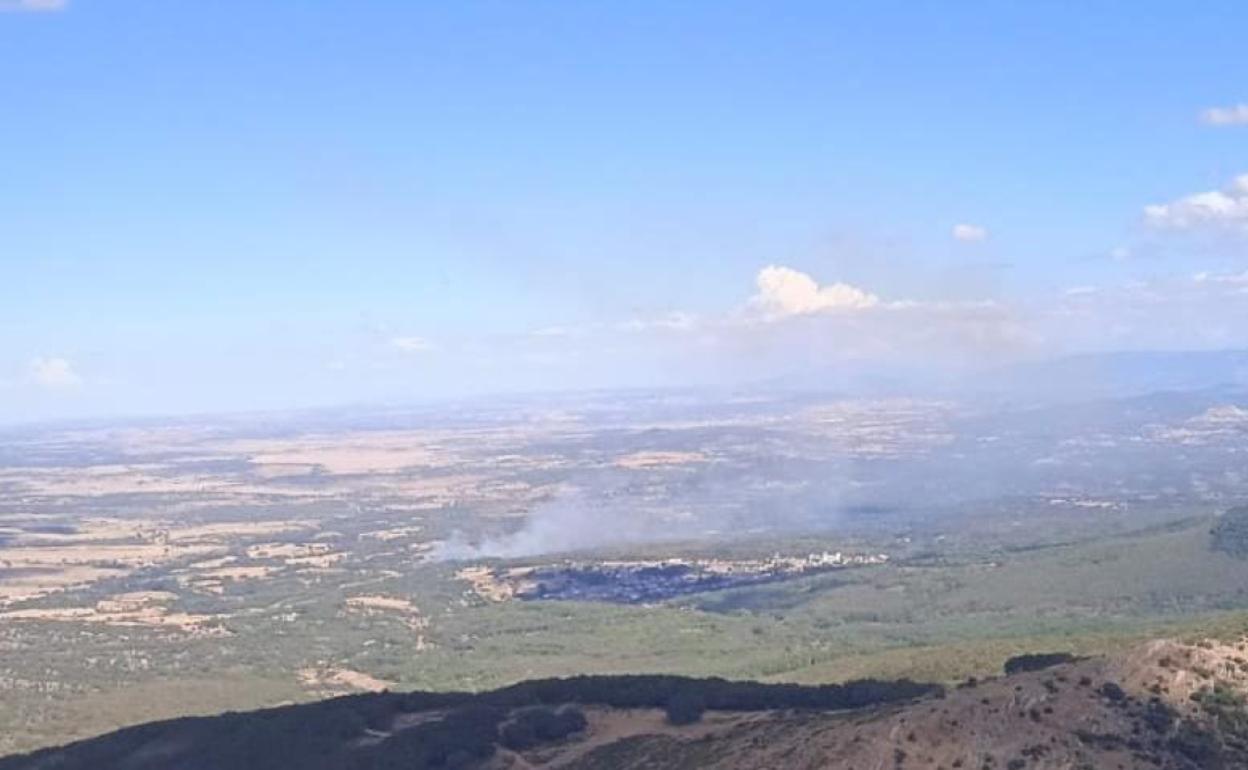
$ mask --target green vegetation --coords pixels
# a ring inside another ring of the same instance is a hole
[[[691,691],[681,690],[673,694],[664,705],[666,719],[668,723],[679,726],[696,723],[701,720],[706,708],[705,700],[700,693]]]
[[[494,411],[456,415],[375,415],[369,425],[219,426],[118,440],[109,432],[24,440],[4,449],[11,478],[0,535],[9,545],[34,537],[23,558],[108,523],[110,544],[150,549],[132,568],[120,569],[117,552],[88,567],[113,569],[84,584],[4,605],[24,615],[0,623],[0,754],[57,744],[143,721],[321,699],[369,688],[409,691],[489,691],[526,679],[586,674],[675,674],[815,685],[868,677],[950,683],[994,674],[1012,657],[1053,649],[1086,655],[1116,650],[1145,637],[1243,630],[1248,602],[1248,560],[1233,555],[1236,511],[1214,520],[1212,500],[1233,499],[1233,455],[1216,445],[1175,447],[1147,431],[1202,412],[1204,405],[1098,405],[1057,426],[1054,414],[1023,411],[1001,419],[911,403],[831,404],[796,396],[793,401],[672,407],[659,402],[615,402],[554,421]],[[590,527],[625,534],[660,523],[663,540],[592,537],[579,557],[596,561],[686,558],[741,560],[831,552],[887,555],[889,562],[627,606],[577,601],[490,602],[455,574],[462,566],[542,566],[553,557],[473,558],[459,563],[432,561],[434,542],[460,535],[466,543],[505,542],[568,486],[581,489]],[[83,617],[127,594],[159,591],[161,616],[209,618],[189,630],[173,624],[98,621]],[[109,480],[106,492],[82,493],[80,483],[101,474]],[[247,526],[297,522],[293,530],[247,531]],[[178,527],[220,531],[179,541]],[[949,436],[952,444],[930,444],[920,436]]]
[[[572,704],[633,708],[665,708],[674,725],[695,722],[706,707],[729,711],[758,711],[782,709],[847,710],[901,702],[942,693],[941,687],[910,682],[861,681],[815,687],[659,676],[587,677],[531,681],[488,693],[384,693],[344,697],[311,704],[205,718],[188,718],[146,724],[63,748],[0,759],[0,770],[29,770],[54,766],[60,770],[90,770],[122,766],[135,770],[163,770],[173,765],[183,770],[283,770],[294,767],[304,770],[417,770],[466,767],[493,755],[499,745],[518,751],[564,739],[586,728],[586,716]],[[411,726],[397,726],[402,716],[416,713],[429,717]]]
[[[1211,531],[1212,545],[1213,549],[1239,558],[1248,558],[1248,506],[1238,506],[1228,510],[1218,518]]]
[[[0,626],[0,640],[10,652],[0,664],[0,677],[32,681],[0,699],[0,724],[23,725],[6,733],[9,750],[26,750],[147,720],[313,699],[323,693],[300,686],[291,672],[320,664],[365,673],[399,690],[489,690],[524,679],[584,674],[673,673],[813,684],[876,676],[948,683],[996,674],[1010,657],[1047,649],[1087,655],[1117,650],[1142,638],[1186,634],[1229,635],[1244,629],[1248,562],[1208,549],[1209,519],[1199,518],[1121,535],[1092,537],[1073,543],[1011,551],[970,536],[913,542],[906,547],[927,557],[899,557],[888,566],[849,569],[776,584],[686,597],[649,607],[567,602],[487,602],[470,595],[451,565],[405,563],[379,549],[310,581],[284,577],[232,586],[219,598],[181,593],[176,607],[194,612],[229,612],[226,636],[174,637],[159,629],[28,621]],[[428,621],[422,650],[414,647],[415,634],[401,616],[347,612],[345,598],[360,593],[408,597]],[[75,598],[86,605],[121,591],[169,584],[158,572],[96,586]],[[863,535],[857,547],[898,552],[891,536]],[[808,552],[836,543],[802,538],[794,548]],[[773,538],[764,554],[784,547]]]
[[[1068,653],[1030,653],[1012,657],[1004,663],[1003,670],[1006,675],[1030,671],[1036,671],[1075,661],[1076,657]]]
[[[499,743],[509,749],[516,751],[523,751],[544,743],[560,740],[570,735],[583,731],[588,723],[583,711],[574,706],[566,705],[558,708],[543,706],[524,708],[513,714],[509,720],[499,728]]]

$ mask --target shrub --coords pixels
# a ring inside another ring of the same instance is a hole
[[[525,708],[518,712],[499,729],[499,739],[501,744],[510,749],[518,751],[528,749],[545,742],[557,741],[582,730],[587,726],[587,720],[581,710],[573,706],[564,706],[557,709],[542,706]]]
[[[1117,684],[1113,682],[1104,682],[1099,689],[1100,694],[1110,701],[1117,702],[1124,700],[1126,696],[1125,691]]]
[[[499,729],[499,741],[501,745],[514,751],[522,751],[536,746],[539,742],[534,725],[530,721],[514,720],[502,725]]]
[[[1248,506],[1238,506],[1228,510],[1218,518],[1211,530],[1211,545],[1212,549],[1240,558],[1248,558]]]
[[[1073,654],[1062,652],[1048,653],[1024,654],[1009,658],[1004,665],[1004,672],[1008,675],[1023,672],[1042,670],[1057,665],[1074,662],[1077,658]]]

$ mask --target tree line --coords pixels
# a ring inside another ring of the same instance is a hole
[[[135,770],[284,770],[416,770],[472,767],[494,755],[500,746],[520,750],[563,738],[586,727],[582,706],[664,709],[673,723],[697,721],[704,710],[739,711],[782,710],[847,710],[942,694],[940,685],[870,679],[816,686],[748,682],[660,675],[586,676],[528,681],[485,693],[442,692],[370,693],[246,713],[229,713],[215,717],[184,718],[138,726],[60,748],[0,759],[0,770],[26,770],[55,767],[59,770],[83,770],[122,766]],[[400,730],[393,729],[396,718],[431,711],[431,718]]]

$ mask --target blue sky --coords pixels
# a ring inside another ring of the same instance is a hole
[[[169,3],[165,0],[0,0],[0,420],[261,408],[552,388],[731,381],[882,360],[945,365],[1099,349],[1243,347],[1248,326],[1248,177],[1248,84],[1241,72],[1248,9],[1240,2],[1168,3],[480,2],[342,1]]]

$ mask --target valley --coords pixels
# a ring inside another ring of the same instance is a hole
[[[1009,655],[1048,649],[1103,655],[1162,634],[1235,633],[1248,609],[1248,561],[1211,541],[1211,531],[1245,491],[1236,448],[1248,426],[1230,406],[1248,397],[1216,390],[1096,402],[1084,418],[1056,422],[1049,407],[933,400],[677,392],[602,394],[377,411],[359,410],[10,429],[0,447],[0,753],[28,751],[155,719],[277,705],[380,690],[484,691],[527,679],[584,674],[678,674],[818,685],[869,676],[949,683],[994,672]]]

